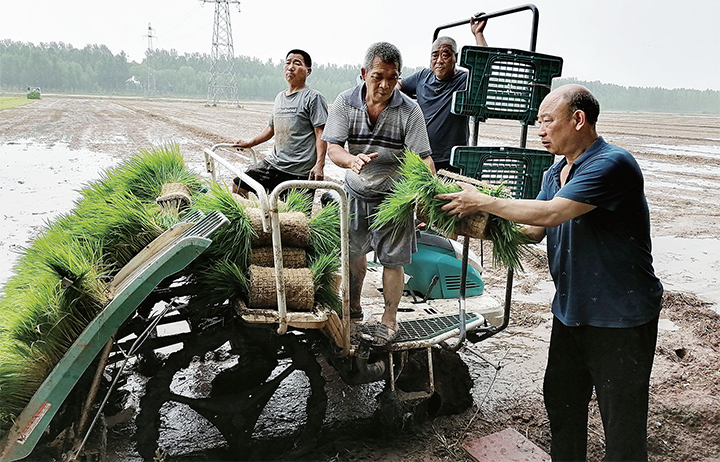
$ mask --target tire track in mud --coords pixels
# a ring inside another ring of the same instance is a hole
[[[195,125],[191,125],[157,113],[135,107],[129,107],[125,105],[120,105],[136,114],[146,117],[177,127],[179,131],[189,136],[191,135],[195,138],[209,141],[209,144],[228,143],[234,142],[235,140],[217,134],[207,130],[202,129]]]

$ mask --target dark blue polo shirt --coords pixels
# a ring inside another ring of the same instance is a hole
[[[457,69],[455,73],[450,79],[441,81],[437,79],[430,69],[426,68],[401,80],[402,91],[410,96],[416,96],[419,105],[423,113],[429,136],[433,160],[439,162],[445,162],[450,160],[452,147],[457,146],[466,146],[468,142],[469,127],[467,117],[451,113],[452,98],[454,93],[466,89],[468,71]]]
[[[634,327],[648,322],[658,316],[663,289],[659,279],[655,276],[652,263],[649,213],[644,191],[644,180],[638,164],[630,153],[599,138],[573,165],[564,188],[560,186],[560,172],[567,162],[564,158],[549,169],[543,180],[543,185],[537,199],[549,200],[557,196],[597,206],[594,210],[553,228],[546,228],[549,265],[556,289],[552,310],[554,315],[567,326],[589,325],[599,327]]]

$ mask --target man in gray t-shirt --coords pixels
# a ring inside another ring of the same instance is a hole
[[[328,112],[326,100],[322,94],[306,85],[306,80],[311,72],[311,58],[305,51],[294,49],[287,54],[284,69],[285,77],[288,83],[288,89],[279,93],[276,97],[272,114],[268,124],[258,135],[249,140],[238,140],[233,147],[250,148],[275,137],[275,143],[272,155],[268,156],[258,165],[248,169],[245,173],[263,185],[267,190],[271,190],[280,183],[289,180],[322,180],[327,144],[321,139]],[[235,177],[233,191],[246,195],[249,187]]]

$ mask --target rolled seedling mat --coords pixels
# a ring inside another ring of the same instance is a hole
[[[279,213],[281,240],[284,246],[293,247],[306,248],[310,242],[309,218],[303,212],[288,212],[286,213]],[[271,233],[265,233],[262,228],[261,216],[262,212],[259,208],[253,208],[249,207],[245,209],[246,214],[257,237],[253,237],[252,242],[253,247],[266,246],[272,243]]]
[[[283,272],[285,283],[286,306],[288,310],[303,311],[311,311],[314,305],[314,286],[312,273],[309,268],[286,268]],[[277,292],[275,280],[275,269],[251,265],[249,271],[250,288],[248,305],[252,308],[277,308]]]
[[[487,239],[486,233],[489,215],[485,211],[468,217],[461,220],[456,227],[456,235],[464,235],[472,238]],[[463,182],[479,188],[488,189],[494,187],[483,181],[456,173],[441,169],[436,173],[439,177],[450,180],[456,183]],[[453,238],[457,236],[449,236]]]
[[[177,209],[181,207],[185,207],[190,205],[191,201],[189,190],[185,184],[179,183],[163,183],[161,190],[161,195],[156,198],[156,202],[163,208],[171,207]]]
[[[305,248],[286,247],[282,247],[283,261],[283,266],[286,268],[302,268],[307,267],[307,254]],[[273,248],[268,246],[263,247],[259,247],[251,249],[249,264],[264,267],[274,267],[274,257]]]
[[[258,207],[258,203],[240,195],[235,193],[232,193],[232,197],[235,202],[239,205],[244,208],[247,207]]]

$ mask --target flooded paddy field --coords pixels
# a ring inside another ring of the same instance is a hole
[[[720,321],[712,310],[720,304],[720,116],[633,113],[601,113],[597,131],[609,142],[625,147],[636,156],[644,172],[651,215],[656,269],[668,292],[652,381],[650,423],[651,461],[719,459],[720,407],[719,399]],[[10,276],[19,251],[31,242],[46,222],[70,210],[80,188],[99,177],[101,172],[140,150],[167,143],[177,143],[192,171],[204,172],[203,148],[254,136],[267,124],[271,103],[243,102],[241,107],[205,107],[201,101],[162,101],[115,98],[62,97],[47,95],[37,102],[0,112],[0,220],[0,285]],[[542,402],[541,384],[549,333],[552,286],[545,264],[528,261],[525,272],[515,276],[513,316],[508,329],[489,340],[469,347],[462,355],[474,380],[474,407],[463,414],[436,419],[410,431],[389,435],[373,427],[371,417],[379,387],[347,387],[328,365],[323,368],[329,409],[317,449],[301,460],[464,460],[461,443],[512,426],[547,451],[550,434]],[[213,448],[223,448],[223,438],[201,418],[188,418],[193,412],[179,405],[165,409],[167,460],[214,460]],[[258,436],[270,438],[294,431],[302,421],[304,411],[295,404],[308,392],[304,375],[293,373],[273,399],[277,401],[255,427]],[[217,358],[210,362],[198,362],[182,377],[176,377],[178,391],[203,394],[207,377],[233,364],[233,358]],[[517,146],[520,129],[516,123],[493,121],[479,125],[479,145]],[[139,460],[130,435],[136,430],[131,420],[109,429],[114,461]],[[602,431],[596,409],[591,416],[591,457],[602,457]],[[488,289],[502,291],[505,271],[487,266],[484,277]],[[340,182],[344,173],[328,161],[327,176]],[[535,126],[528,130],[528,147],[540,149]],[[140,393],[144,381],[137,375],[126,386],[134,393]],[[271,150],[270,142],[258,147],[259,155]],[[248,164],[238,156],[238,165]]]

